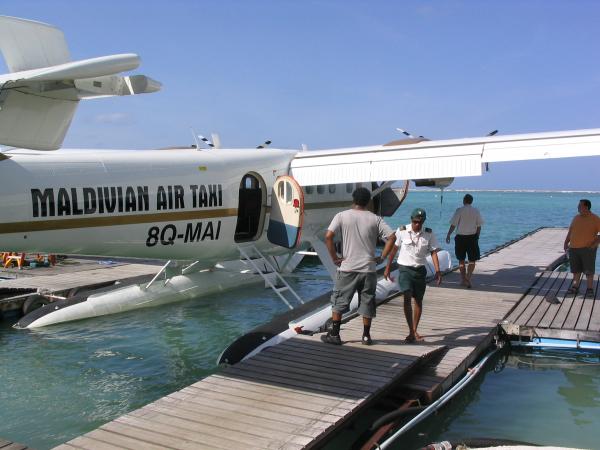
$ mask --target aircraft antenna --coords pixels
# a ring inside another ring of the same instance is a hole
[[[213,148],[215,147],[213,143],[207,138],[201,135],[198,135],[198,138],[205,144],[211,148]]]
[[[198,140],[198,136],[193,128],[194,127],[190,127],[190,130],[192,134],[195,143],[196,149],[197,150],[201,150],[200,144]]]
[[[496,135],[498,132],[498,130],[494,130],[490,132],[485,136],[489,136],[488,137]],[[488,172],[489,172],[489,164],[487,161],[485,164],[485,171]]]
[[[271,140],[267,140],[262,144],[257,146],[256,148],[259,149],[265,148],[269,146],[272,142]]]
[[[413,139],[416,137],[414,136],[405,130],[400,128],[396,128],[396,130],[400,132],[406,136],[411,139]]]

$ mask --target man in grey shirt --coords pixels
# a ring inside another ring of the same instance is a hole
[[[395,240],[395,233],[381,218],[367,210],[367,206],[371,198],[370,190],[360,186],[352,193],[353,201],[352,208],[337,214],[329,226],[325,236],[325,242],[333,262],[338,266],[334,290],[331,298],[332,312],[332,328],[327,334],[321,337],[322,341],[330,344],[341,345],[340,330],[342,314],[347,311],[354,293],[358,292],[359,304],[358,312],[363,316],[363,330],[362,343],[366,345],[372,345],[370,333],[371,320],[376,314],[375,294],[377,285],[376,264],[385,259],[386,255],[375,257],[375,251],[378,237]],[[341,232],[343,252],[341,258],[336,253],[333,240],[336,232]]]

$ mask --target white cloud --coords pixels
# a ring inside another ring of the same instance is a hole
[[[133,123],[131,116],[128,114],[120,112],[116,112],[112,113],[100,114],[94,117],[94,122],[97,123],[103,124],[124,125]]]

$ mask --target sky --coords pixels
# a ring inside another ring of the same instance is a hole
[[[139,53],[143,63],[134,73],[146,74],[164,84],[159,94],[82,101],[63,146],[73,148],[155,148],[193,144],[191,129],[206,136],[218,132],[224,147],[253,147],[270,138],[273,147],[321,149],[381,144],[400,138],[397,126],[434,140],[480,136],[497,129],[500,135],[600,127],[600,2],[594,0],[462,1],[294,0],[146,1],[2,0],[0,14],[42,21],[56,26],[64,31],[73,60],[119,53]],[[456,178],[452,189],[535,189],[600,191],[600,157],[493,164],[483,177]],[[1,61],[0,74],[8,71]]]

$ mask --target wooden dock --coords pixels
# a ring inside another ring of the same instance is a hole
[[[0,438],[0,450],[34,450],[24,445],[20,444]]]
[[[97,258],[86,258],[70,257],[56,265],[48,267],[26,268],[19,270],[14,268],[0,269],[0,275],[8,279],[0,280],[0,318],[3,312],[16,311],[20,314],[23,304],[30,294],[42,293],[66,297],[70,296],[83,289],[92,289],[108,285],[117,281],[126,281],[130,279],[146,276],[150,279],[154,275],[160,270],[160,265],[155,261],[134,262],[122,260],[113,260]]]
[[[600,342],[600,280],[597,274],[594,280],[594,291],[592,295],[586,295],[586,285],[585,276],[581,282],[579,291],[576,295],[566,293],[572,282],[571,273],[554,271],[546,271],[529,293],[510,314],[502,324],[506,332],[511,335],[528,338],[553,338],[570,340]]]
[[[391,389],[400,386],[430,400],[438,396],[456,381],[491,342],[499,324],[513,310],[542,274],[561,257],[566,229],[542,229],[487,256],[478,263],[472,289],[460,287],[457,273],[447,274],[441,287],[428,287],[424,303],[424,310],[419,330],[427,342],[411,345],[403,343],[407,330],[402,308],[403,300],[397,297],[380,306],[372,330],[375,346],[360,346],[361,320],[352,320],[342,326],[343,347],[320,343],[319,336],[299,336],[270,348],[247,360],[232,366],[58,447],[62,449],[213,448],[221,449],[238,448],[285,449],[318,448],[330,440],[342,426]]]

